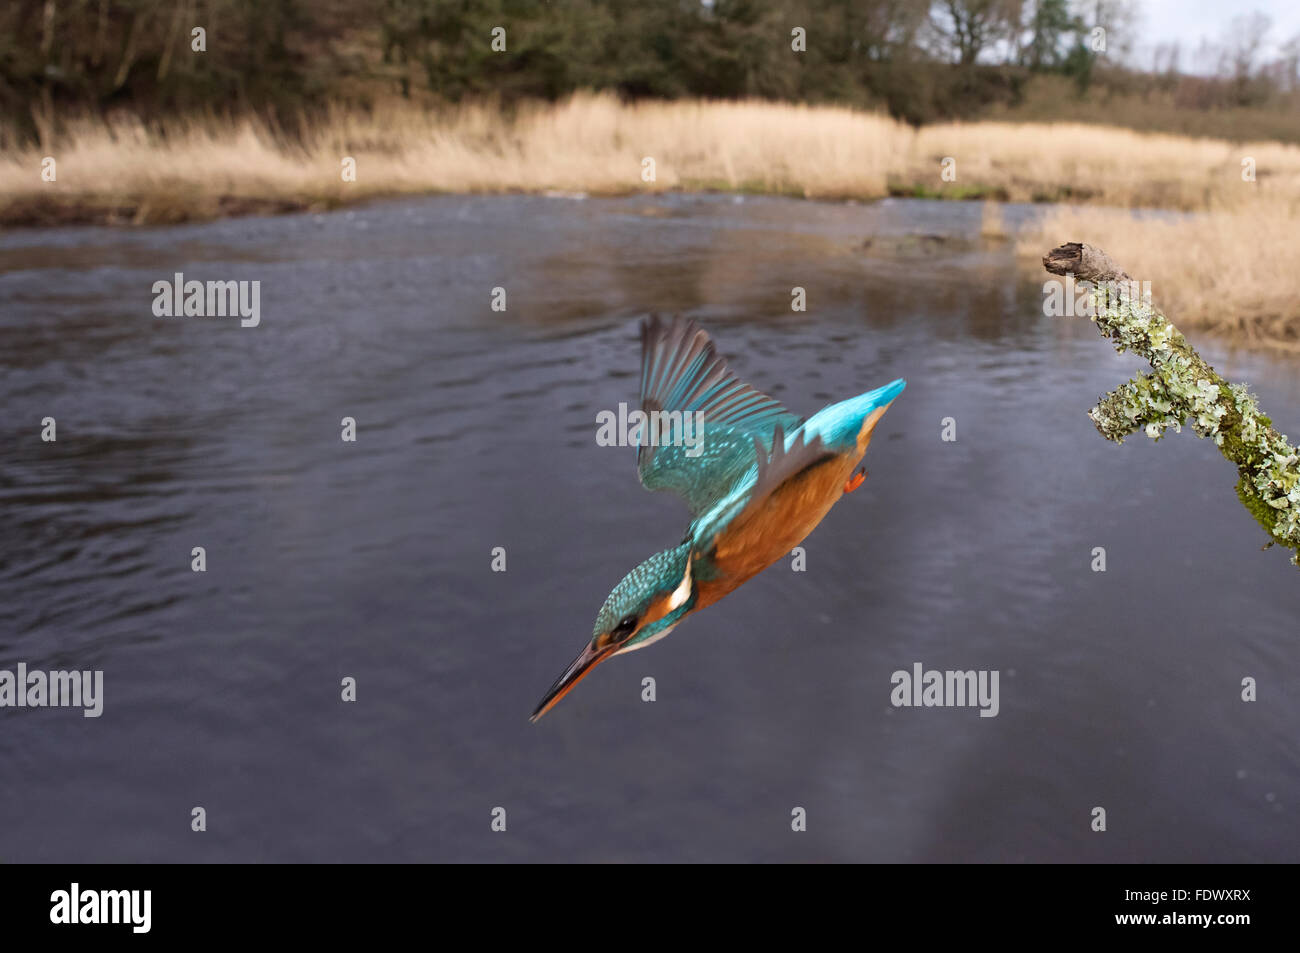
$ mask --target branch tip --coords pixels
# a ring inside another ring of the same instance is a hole
[[[1042,258],[1043,264],[1047,272],[1058,275],[1073,275],[1076,279],[1095,283],[1108,281],[1131,280],[1127,273],[1114,263],[1104,251],[1088,244],[1079,242],[1069,242],[1057,247]]]

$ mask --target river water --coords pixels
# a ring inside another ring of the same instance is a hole
[[[1044,318],[1041,274],[1018,267],[1007,245],[980,238],[979,206],[902,200],[860,206],[717,195],[599,200],[447,196],[386,202],[340,212],[166,228],[15,230],[0,237],[0,375],[6,449],[0,457],[0,668],[102,670],[103,715],[56,708],[0,708],[0,859],[7,861],[491,860],[766,861],[1300,861],[1300,576],[1235,500],[1233,467],[1193,434],[1107,444],[1085,411],[1141,365],[1112,351],[1085,319]],[[526,716],[587,638],[600,602],[631,566],[680,540],[688,516],[677,500],[640,489],[631,449],[596,445],[596,413],[636,401],[640,316],[682,310],[705,324],[740,375],[802,414],[902,376],[910,383],[876,431],[864,486],[839,504],[806,543],[805,572],[783,561],[648,650],[607,662],[536,726]],[[260,324],[245,329],[235,317],[155,317],[153,283],[185,279],[260,281]],[[998,716],[969,707],[894,707],[891,676],[913,668],[999,672]],[[1248,380],[1283,430],[1300,422],[1297,365],[1201,342],[1226,377]],[[806,289],[808,311],[791,312],[792,287]],[[1256,679],[1258,701],[1242,701],[1242,679]],[[343,417],[356,419],[356,442],[341,440]],[[206,572],[192,572],[193,547],[205,548]],[[56,441],[41,440],[43,418],[56,419]]]

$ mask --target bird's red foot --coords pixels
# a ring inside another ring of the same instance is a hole
[[[857,489],[864,481],[868,472],[864,469],[860,469],[850,477],[850,479],[845,483],[844,490],[845,493],[850,493]]]

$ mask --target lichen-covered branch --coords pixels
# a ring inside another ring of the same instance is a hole
[[[1101,435],[1118,443],[1138,429],[1157,441],[1171,427],[1179,432],[1188,423],[1198,436],[1212,438],[1224,456],[1238,467],[1237,497],[1275,541],[1293,550],[1292,562],[1300,567],[1300,455],[1262,412],[1245,385],[1228,383],[1206,362],[1159,310],[1135,291],[1133,280],[1101,250],[1082,243],[1069,243],[1053,250],[1042,260],[1048,272],[1089,282],[1094,322],[1119,352],[1132,351],[1150,362],[1153,373],[1138,375],[1104,397],[1089,413]]]

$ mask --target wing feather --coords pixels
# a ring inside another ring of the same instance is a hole
[[[637,452],[640,481],[650,490],[668,490],[684,498],[694,517],[700,515],[729,493],[760,457],[765,459],[775,430],[790,432],[803,422],[776,400],[734,376],[707,333],[693,321],[677,316],[669,322],[654,314],[641,323],[642,359],[641,408],[647,415],[658,412],[702,415],[702,433],[691,432],[699,444],[689,447],[679,443],[657,447],[649,427],[642,429]]]

